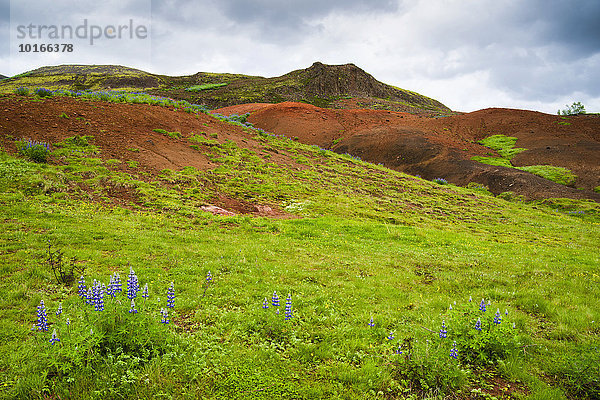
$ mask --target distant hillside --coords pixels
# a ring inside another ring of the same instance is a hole
[[[337,65],[328,65],[317,62],[308,68],[296,70],[279,77],[268,78],[236,74],[199,72],[193,75],[177,77],[153,74],[136,69],[121,66],[105,65],[68,65],[44,67],[12,77],[0,83],[0,92],[4,93],[11,92],[18,87],[45,87],[50,89],[95,90],[118,89],[136,91],[142,90],[151,94],[186,100],[194,103],[207,105],[211,109],[246,103],[277,103],[285,101],[303,102],[322,107],[335,108],[367,108],[433,114],[448,114],[452,111],[440,102],[417,93],[391,86],[378,81],[372,76],[353,64]]]

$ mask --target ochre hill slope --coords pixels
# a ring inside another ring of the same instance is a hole
[[[592,189],[600,185],[600,117],[591,115],[566,118],[524,110],[490,109],[442,118],[432,118],[384,110],[336,110],[319,108],[311,105],[290,102],[270,105],[261,104],[232,107],[214,111],[225,114],[250,112],[248,121],[265,130],[297,139],[302,142],[357,156],[365,160],[429,179],[442,178],[459,185],[466,185],[471,182],[483,184],[496,194],[509,191],[531,198],[559,197],[600,199]],[[528,148],[512,160],[513,166],[548,165],[567,168],[578,176],[573,187],[567,187],[518,169],[488,165],[471,160],[475,156],[497,156],[495,151],[478,143],[481,139],[498,134],[517,137],[516,147]]]

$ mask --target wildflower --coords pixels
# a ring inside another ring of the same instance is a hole
[[[134,314],[138,312],[136,308],[135,309],[135,304],[134,299],[131,299],[131,303],[129,313],[134,313]]]
[[[145,299],[147,299],[149,297],[148,290],[148,284],[146,283],[143,289],[141,297]]]
[[[70,318],[67,318],[66,321],[66,325],[69,326],[70,324]]]
[[[457,359],[458,354],[457,353],[456,345],[456,341],[454,341],[453,344],[450,354],[450,357]]]
[[[487,311],[486,310],[486,304],[484,299],[483,298],[480,304],[479,309],[483,312]]]
[[[140,290],[139,287],[139,283],[138,278],[133,269],[134,268],[130,268],[130,272],[128,276],[127,283],[127,297],[132,300],[137,296],[137,292]]]
[[[445,321],[443,321],[442,324],[442,326],[439,333],[439,337],[442,338],[446,338],[447,336],[447,332],[445,324]]]
[[[206,285],[203,293],[203,297],[204,297],[209,286],[212,281],[213,278],[211,273],[209,270],[206,276]]]
[[[93,301],[94,307],[96,311],[103,311],[104,309],[104,289],[102,285],[98,282],[94,281],[94,284],[92,289],[93,293]]]
[[[45,306],[43,300],[41,300],[39,306],[37,306],[37,310],[38,320],[37,324],[38,330],[39,330],[44,332],[48,330],[47,323],[47,315]]]
[[[265,297],[263,301],[263,303],[262,308],[264,309],[268,309],[269,307],[268,301],[266,297]]]
[[[373,318],[371,315],[370,322],[369,321],[368,326],[373,327],[375,326],[373,319]]]
[[[56,315],[58,316],[62,314],[62,303],[59,303],[58,310],[57,308]]]
[[[174,288],[174,283],[172,282],[167,292],[167,306],[170,308],[174,308],[175,293]]]
[[[449,307],[449,310],[452,310],[453,308],[451,304]]]
[[[286,299],[285,314],[285,320],[290,320],[292,317],[292,303],[291,292]]]
[[[508,311],[509,310],[505,309],[505,315],[508,316]]]
[[[401,352],[402,345],[400,343],[396,351],[394,352],[397,354],[403,354],[402,350]]]
[[[122,293],[122,285],[119,274],[115,272],[113,276],[113,290],[115,293],[116,294],[117,292]]]
[[[390,331],[389,336],[387,338],[388,340],[392,340],[394,339],[393,332],[394,331]]]
[[[469,297],[469,302],[472,302],[472,296]]]
[[[517,328],[516,327],[516,323],[514,321],[512,325],[513,329]]]
[[[502,319],[501,314],[499,309],[498,308],[496,314],[495,312],[494,323],[499,325],[500,324]]]
[[[53,345],[57,342],[61,341],[60,340],[57,336],[56,331],[56,329],[53,330],[50,340],[48,341]]]
[[[275,307],[280,307],[279,298],[277,294],[275,290],[272,296],[272,305]]]
[[[78,283],[78,290],[77,292],[81,299],[82,298],[86,298],[87,290],[85,283],[85,280],[83,275],[82,275]]]
[[[481,331],[482,327],[481,329],[481,320],[479,317],[475,324],[475,329],[479,331]]]
[[[168,318],[168,312],[165,308],[161,308],[161,323],[166,324],[168,324],[170,320],[166,318]]]

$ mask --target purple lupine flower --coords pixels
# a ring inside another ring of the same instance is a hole
[[[371,315],[370,322],[369,321],[368,326],[373,327],[375,326],[373,319],[373,318]]]
[[[168,310],[164,308],[161,308],[161,323],[166,324],[168,324],[170,320],[168,318]]]
[[[210,271],[209,270],[206,276],[206,281],[208,285],[212,280],[212,275]]]
[[[174,283],[172,282],[167,292],[167,306],[170,308],[174,308],[175,294],[174,287]]]
[[[482,330],[481,325],[481,320],[479,317],[475,324],[475,328],[477,331],[481,331]]]
[[[99,282],[98,281],[96,292],[95,310],[98,311],[103,311],[104,309],[104,294],[106,287],[105,285]]]
[[[135,303],[134,299],[131,299],[130,310],[129,308],[129,313],[133,313],[134,314],[138,312],[136,308],[135,307]]]
[[[61,341],[60,340],[57,336],[56,332],[56,328],[55,330],[54,328],[50,340],[49,338],[49,342],[53,345],[57,342]]]
[[[505,309],[505,315],[508,316],[508,311],[509,310]]]
[[[450,357],[457,359],[458,355],[456,347],[456,341],[454,341],[453,344],[450,354]]]
[[[292,303],[291,292],[286,299],[285,314],[285,320],[290,320],[292,317]]]
[[[472,296],[469,297],[469,302],[472,302]]]
[[[277,294],[275,290],[272,296],[272,305],[275,307],[280,307],[279,298]]]
[[[486,304],[484,299],[482,299],[482,300],[479,307],[480,311],[485,312],[486,310]]]
[[[439,332],[439,337],[442,338],[446,338],[447,336],[447,332],[445,324],[445,321],[443,321],[442,324],[442,326]]]
[[[262,307],[263,309],[267,309],[269,308],[269,304],[267,298],[265,297],[263,301]]]
[[[61,315],[63,310],[62,307],[62,303],[59,303],[58,310],[57,308],[56,315],[59,316]]]
[[[399,345],[395,352],[397,354],[403,354],[402,349],[401,351],[402,345],[403,344],[399,344]]]
[[[127,297],[132,300],[136,297],[137,297],[137,292],[140,291],[138,278],[133,269],[134,268],[130,268],[130,272],[128,276],[127,283]]]
[[[141,296],[143,298],[146,300],[149,296],[148,291],[148,284],[146,283],[143,289]]]
[[[117,292],[122,293],[122,284],[121,282],[119,273],[115,272],[113,276],[113,290],[115,293],[116,294]]]
[[[393,340],[394,338],[393,331],[390,331],[389,336],[388,334],[387,340]]]
[[[47,314],[43,299],[42,301],[41,299],[39,307],[37,305],[37,310],[38,320],[36,326],[39,328],[37,329],[44,332],[48,330],[47,322]]]
[[[501,314],[499,309],[497,309],[497,313],[496,311],[494,318],[494,323],[498,325],[501,324],[502,319]]]
[[[86,288],[84,276],[82,275],[78,283],[78,290],[77,292],[81,299],[82,298],[86,298],[87,292],[87,288]]]

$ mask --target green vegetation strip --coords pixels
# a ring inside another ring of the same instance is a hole
[[[528,149],[522,148],[513,148],[518,138],[501,135],[494,135],[479,141],[479,143],[492,149],[496,150],[500,157],[491,157],[475,156],[470,159],[489,165],[500,166],[514,168],[528,172],[563,185],[573,185],[578,177],[566,168],[547,165],[538,165],[532,166],[514,167],[510,161],[513,157]]]

